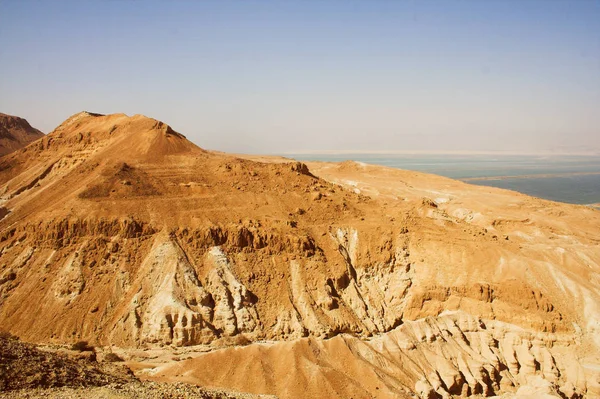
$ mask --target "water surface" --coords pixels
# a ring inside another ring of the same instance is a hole
[[[550,200],[578,204],[587,204],[600,203],[600,156],[536,156],[514,155],[429,155],[363,154],[356,154],[299,154],[287,155],[299,160],[308,161],[328,161],[337,162],[351,160],[403,169],[430,173],[467,181],[473,184],[503,188]]]

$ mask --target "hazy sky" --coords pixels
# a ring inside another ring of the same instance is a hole
[[[274,153],[320,150],[372,150],[376,151],[439,150],[565,151],[600,150],[600,1],[391,1],[198,1],[0,1],[0,112],[22,116],[47,133],[70,115],[83,110],[104,113],[144,114],[164,121],[203,148],[252,153]]]

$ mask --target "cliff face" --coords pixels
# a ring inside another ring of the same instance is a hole
[[[339,397],[367,394],[374,397],[497,394],[525,388],[572,395],[597,393],[600,338],[600,213],[590,208],[549,202],[506,191],[469,185],[440,177],[353,163],[307,165],[286,159],[245,159],[202,150],[163,123],[146,117],[81,113],[70,118],[43,139],[0,160],[1,219],[0,224],[0,323],[21,338],[32,341],[74,342],[81,339],[124,347],[210,344],[227,337],[248,341],[276,341],[266,347],[262,344],[211,353],[155,373],[155,378],[176,379],[183,366],[190,381],[296,398],[306,388],[318,396]],[[303,363],[328,384],[304,384],[295,392],[290,381],[309,380],[310,373],[289,359]],[[291,371],[285,375],[264,372],[251,380],[240,375],[257,371],[257,366]],[[240,355],[239,364],[223,360]]]
[[[15,151],[44,136],[44,134],[30,125],[25,119],[1,113],[0,114],[0,157]]]

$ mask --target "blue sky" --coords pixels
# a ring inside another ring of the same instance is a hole
[[[196,1],[34,1],[0,1],[0,111],[25,117],[34,125],[47,133],[72,114],[84,110],[106,113],[144,114],[164,121],[203,148],[252,153],[273,153],[311,151],[482,151],[565,152],[600,151],[600,1],[390,1]]]

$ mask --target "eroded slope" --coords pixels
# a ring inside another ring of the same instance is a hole
[[[201,150],[165,124],[144,116],[79,114],[72,117],[40,141],[0,160],[0,180],[3,203],[0,224],[0,322],[22,338],[34,341],[72,342],[81,339],[124,347],[209,344],[228,336],[248,341],[289,341],[265,349],[264,380],[240,380],[215,360],[213,378],[222,387],[234,386],[258,393],[295,397],[295,389],[322,389],[323,396],[347,397],[348,393],[378,395],[496,394],[513,391],[537,376],[551,382],[550,390],[576,395],[597,392],[600,288],[599,213],[594,209],[539,200],[508,191],[471,185],[435,176],[352,163],[304,165],[295,161],[243,158]],[[301,362],[317,376],[339,382],[313,385],[301,367],[294,376],[269,377],[268,370],[290,370],[300,363],[289,364],[288,353],[309,344],[319,347],[319,354]],[[196,359],[182,365],[197,382],[206,383],[194,372],[207,366]],[[431,331],[411,344],[403,337],[415,328]],[[238,352],[246,358],[250,353],[263,347],[253,345]],[[442,362],[447,374],[434,376]],[[181,374],[163,370],[162,379]],[[342,356],[327,348],[340,345]],[[247,359],[248,373],[257,366]],[[356,373],[343,371],[342,365],[356,369]],[[463,328],[464,320],[476,327]]]

